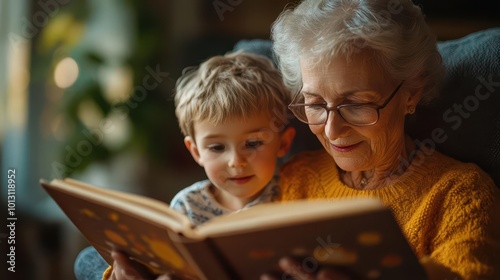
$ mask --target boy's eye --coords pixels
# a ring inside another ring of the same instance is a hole
[[[213,152],[220,152],[224,151],[225,147],[224,145],[212,145],[208,146],[208,149]]]
[[[263,141],[259,140],[251,140],[253,141],[248,141],[246,142],[246,146],[249,148],[254,148],[254,149],[259,147],[263,145],[264,144]]]

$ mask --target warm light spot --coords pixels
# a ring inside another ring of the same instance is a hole
[[[55,84],[59,87],[64,89],[69,87],[73,85],[76,80],[77,80],[79,72],[78,66],[75,60],[70,57],[66,57],[57,64],[54,72],[54,76]]]
[[[133,92],[133,70],[129,67],[124,66],[120,67],[116,66],[101,66],[98,72],[98,78],[101,85],[102,85],[104,96],[109,103],[121,102],[125,101],[130,97]]]
[[[100,121],[102,120],[104,116],[101,110],[98,106],[93,100],[88,100],[88,99],[80,102],[78,106],[77,113],[79,119],[84,123],[86,127],[91,128],[98,128],[99,126]]]
[[[110,136],[108,137],[104,137],[103,142],[105,146],[111,149],[118,149],[123,146],[132,135],[132,126],[130,120],[119,113],[115,111],[112,111],[107,118],[101,120],[99,126],[103,134]]]
[[[6,116],[0,116],[0,131],[7,130],[2,127],[3,121],[2,117],[6,118],[5,125],[16,129],[25,129],[28,113],[28,88],[30,77],[29,62],[30,64],[30,53],[31,49],[28,40],[15,40],[19,42],[14,43],[14,47],[4,49],[8,64],[5,69],[9,75],[5,78],[6,84],[6,94],[2,101],[1,110],[6,110]],[[3,96],[3,92],[0,96]]]

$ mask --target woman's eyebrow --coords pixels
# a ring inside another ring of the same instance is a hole
[[[357,90],[351,90],[339,93],[335,96],[340,99],[341,99],[345,98],[349,96],[366,97],[372,98],[376,98],[380,95],[374,90],[370,89],[361,89]],[[299,92],[305,96],[316,97],[324,98],[324,96],[318,93],[302,90]]]
[[[317,93],[307,91],[303,90],[302,90],[298,93],[306,96],[321,97],[323,96]]]

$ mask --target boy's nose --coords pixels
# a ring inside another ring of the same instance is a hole
[[[244,167],[246,164],[247,163],[246,158],[242,153],[238,152],[235,152],[231,153],[228,163],[229,167]]]

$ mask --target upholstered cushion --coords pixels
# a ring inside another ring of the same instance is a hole
[[[500,28],[493,28],[474,33],[459,39],[441,42],[437,44],[446,70],[446,76],[440,98],[430,105],[418,107],[415,116],[408,121],[408,131],[416,139],[436,146],[437,150],[462,161],[476,163],[493,177],[497,186],[500,186]]]
[[[416,113],[407,121],[407,132],[420,143],[426,144],[450,156],[465,162],[474,162],[491,175],[495,181],[497,186],[500,186],[500,28],[493,28],[474,33],[459,39],[439,42],[438,47],[441,54],[446,71],[446,77],[441,96],[432,104],[418,107]],[[272,43],[268,40],[242,40],[235,45],[234,50],[242,50],[267,56],[275,60],[271,47]],[[297,138],[292,149],[292,153],[300,150],[318,148],[318,142],[308,130],[307,126],[294,122],[298,127],[298,133]]]

